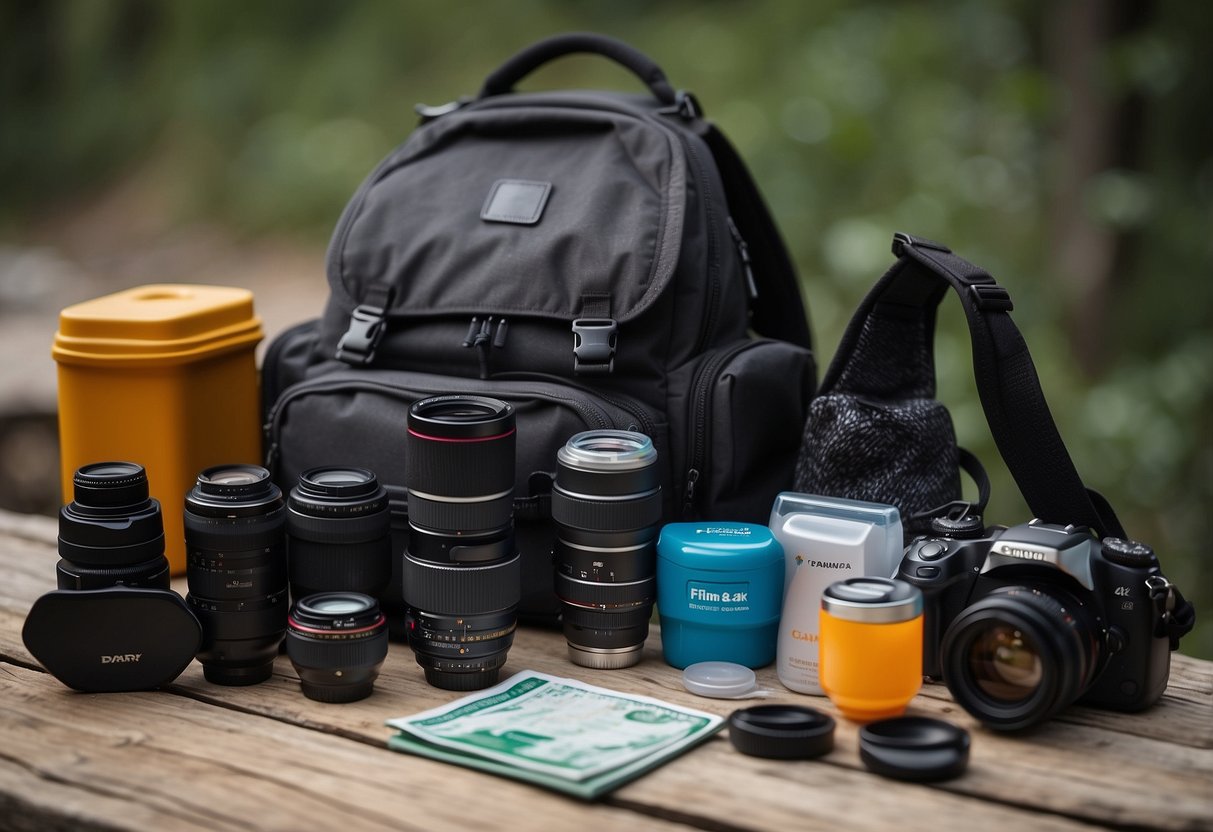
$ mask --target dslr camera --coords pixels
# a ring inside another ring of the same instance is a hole
[[[1190,607],[1162,572],[1152,548],[1138,542],[1116,538],[1097,539],[1086,527],[1033,521],[1008,528],[984,529],[980,518],[937,518],[932,525],[933,536],[917,538],[908,546],[898,576],[921,589],[925,598],[924,674],[944,680],[958,703],[990,728],[1015,731],[1043,722],[1074,702],[1120,711],[1142,710],[1158,701],[1168,682],[1171,648],[1191,625]],[[1177,605],[1185,611],[1186,622],[1175,621]]]

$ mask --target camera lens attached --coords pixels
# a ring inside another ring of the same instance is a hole
[[[353,702],[369,696],[388,651],[387,623],[376,600],[368,595],[350,592],[326,592],[309,595],[296,602],[290,612],[286,637],[286,651],[300,679],[303,694],[312,700],[335,703]]]
[[[552,516],[557,528],[555,588],[561,602],[563,627],[571,661],[581,666],[604,669],[627,667],[638,663],[647,634],[655,597],[656,541],[662,514],[662,496],[656,463],[657,453],[650,438],[642,433],[618,430],[596,430],[576,434],[558,451],[556,477],[552,493]]]
[[[187,554],[188,602],[201,622],[204,638],[198,657],[210,682],[228,685],[252,685],[268,679],[287,624],[287,574],[284,535],[286,511],[281,490],[271,481],[269,471],[256,465],[220,465],[203,470],[185,500],[184,524]]]
[[[391,579],[390,507],[387,492],[370,470],[352,467],[322,467],[306,470],[288,496],[286,527],[291,595],[296,600],[323,591],[350,591],[378,597]]]
[[[408,640],[429,684],[449,690],[477,690],[496,683],[513,640],[521,591],[520,559],[514,542],[512,508],[515,473],[515,411],[509,403],[488,397],[449,395],[420,400],[410,407],[407,419],[407,478],[410,530],[403,568]]]
[[[1000,587],[959,614],[944,635],[941,651],[943,677],[957,702],[988,726],[1001,730],[1020,730],[1044,722],[1069,705],[1089,686],[1101,662],[1097,629],[1082,604],[1065,593],[1054,594],[1043,589],[1020,586]]]

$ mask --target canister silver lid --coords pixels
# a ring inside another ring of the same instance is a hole
[[[826,588],[822,595],[821,608],[836,618],[851,621],[882,624],[896,623],[913,619],[923,613],[923,596],[919,589],[904,581],[877,577],[855,577],[835,582]]]

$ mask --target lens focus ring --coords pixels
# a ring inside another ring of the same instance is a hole
[[[512,559],[487,566],[448,566],[419,561],[406,553],[403,570],[406,603],[411,607],[435,613],[473,615],[498,611],[515,605],[519,602],[521,582],[520,570],[521,558],[516,554]]]
[[[557,487],[552,491],[551,510],[554,522],[577,529],[606,532],[612,532],[641,529],[659,524],[662,517],[662,498],[660,489],[625,500],[607,500],[600,498],[585,498],[568,493]]]

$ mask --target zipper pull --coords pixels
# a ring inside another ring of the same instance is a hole
[[[480,327],[480,323],[479,318],[473,315],[466,335],[462,342],[462,347],[467,348],[473,346],[474,340]]]
[[[741,260],[751,302],[757,300],[758,292],[752,268],[752,263],[747,244],[741,235],[732,217],[726,217],[727,224]]]
[[[505,345],[508,332],[508,321],[504,318],[499,318],[492,344],[494,348],[502,349]]]
[[[697,483],[701,475],[699,469],[691,468],[687,474],[683,508],[684,512],[684,516],[690,514],[694,507],[695,489]]]

